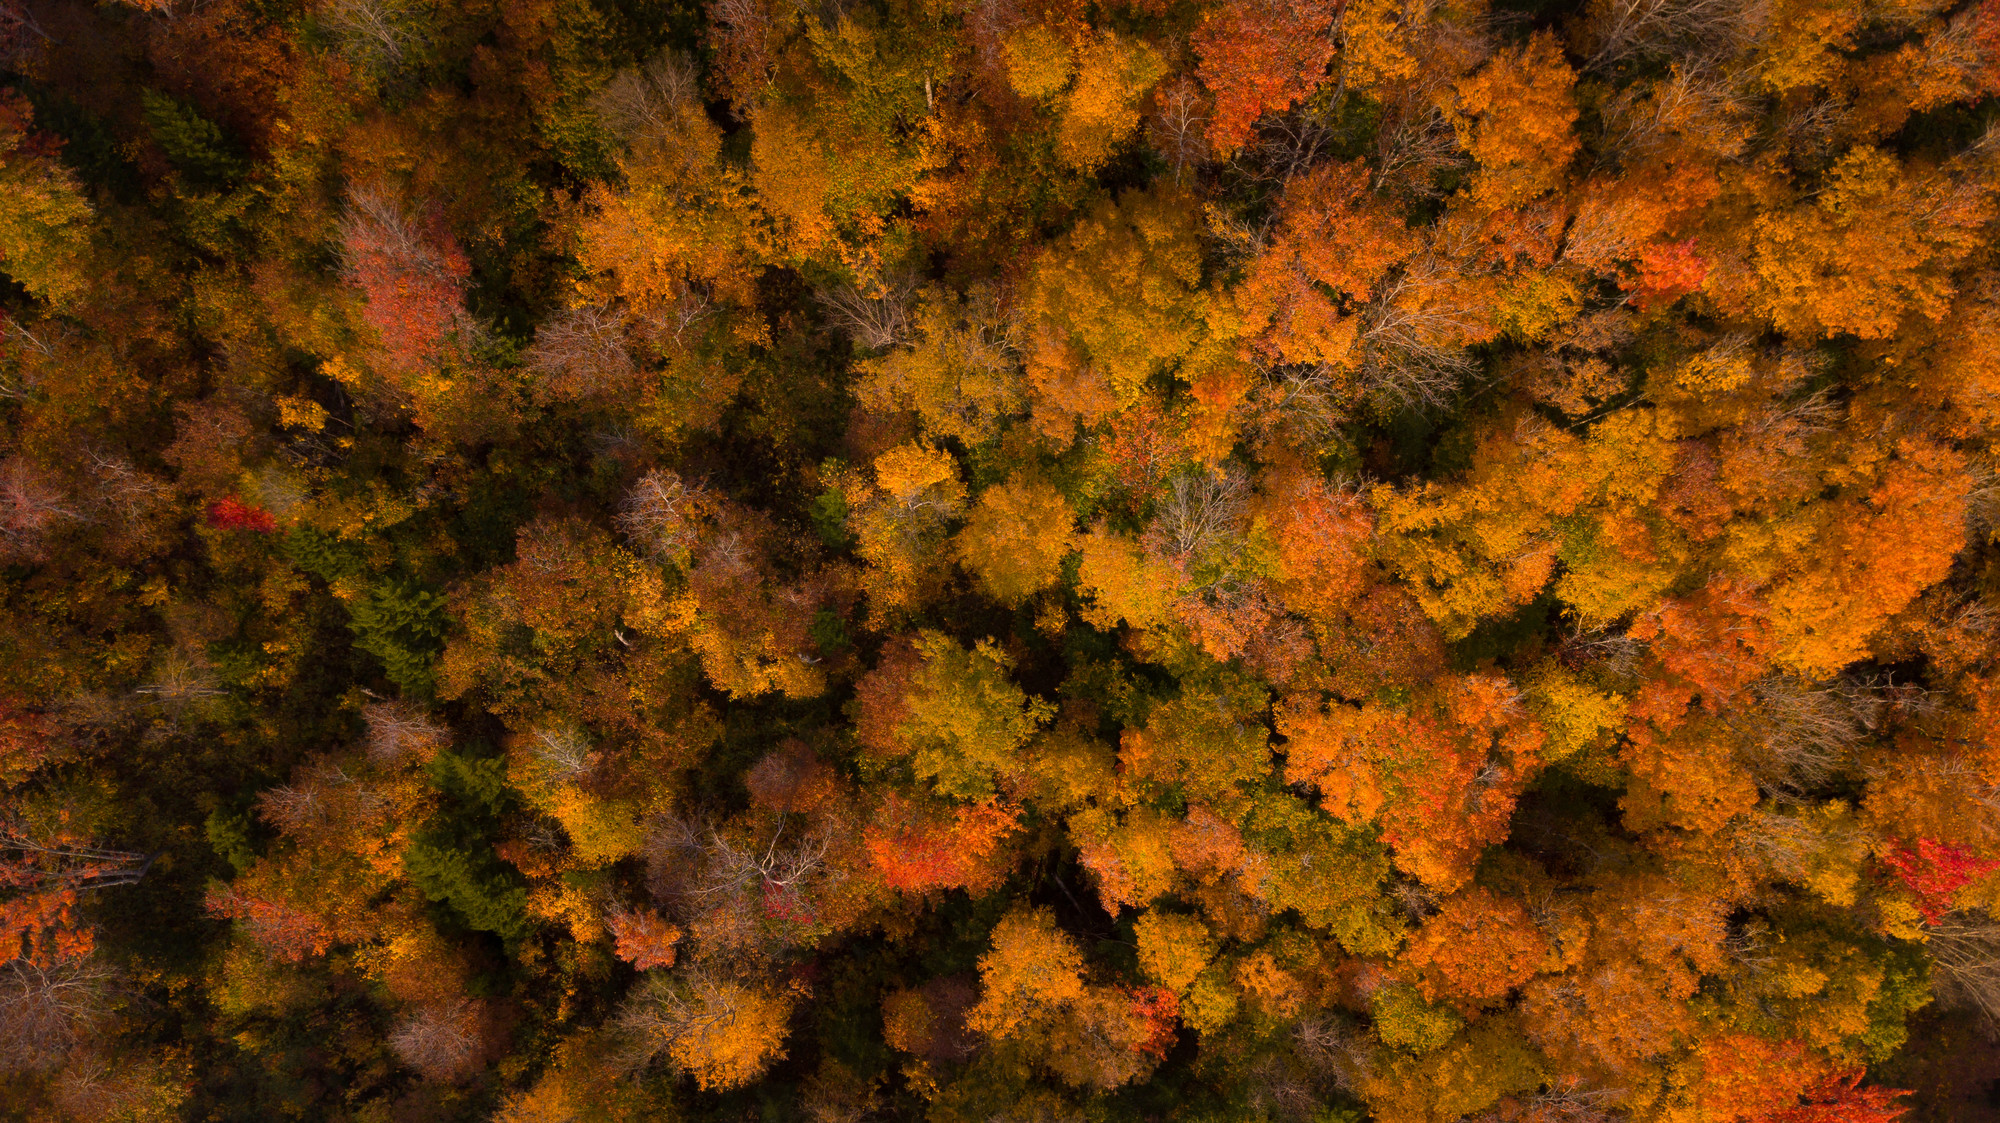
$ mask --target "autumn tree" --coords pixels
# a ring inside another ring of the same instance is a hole
[[[966,525],[953,542],[960,559],[984,591],[1004,603],[1018,603],[1053,583],[1070,548],[1073,518],[1067,499],[1050,484],[1032,479],[1017,477],[983,492],[968,513]]]

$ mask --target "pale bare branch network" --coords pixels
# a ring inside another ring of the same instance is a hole
[[[1293,1036],[1301,1058],[1331,1077],[1336,1086],[1353,1091],[1372,1066],[1374,1049],[1368,1035],[1357,1027],[1328,1016],[1302,1018],[1294,1028]]]
[[[1246,510],[1247,483],[1238,472],[1194,473],[1177,476],[1159,505],[1157,514],[1147,536],[1159,546],[1160,553],[1185,568],[1196,565],[1239,535]]]
[[[1741,155],[1747,146],[1743,125],[1754,117],[1755,105],[1738,83],[1716,67],[1695,63],[1679,66],[1661,82],[1631,86],[1606,104],[1602,160],[1630,161],[1647,155],[1678,138],[1697,140],[1702,147],[1730,159]]]
[[[413,272],[427,272],[442,276],[447,272],[445,258],[429,242],[393,196],[378,187],[360,186],[349,190],[347,210],[340,223],[343,246],[366,246]]]
[[[461,997],[420,1006],[402,1021],[388,1038],[389,1047],[404,1063],[432,1080],[454,1081],[466,1078],[478,1070],[482,1048],[479,1009],[471,1000]]]
[[[826,837],[808,832],[786,846],[788,816],[781,816],[769,840],[762,846],[746,846],[699,821],[664,815],[655,833],[655,851],[674,854],[681,875],[677,895],[697,904],[760,889],[767,893],[798,890],[822,869],[830,843]]]
[[[875,352],[885,352],[912,339],[911,318],[912,304],[916,291],[914,277],[895,277],[867,289],[845,285],[816,291],[816,297],[831,322],[843,331],[859,349]]]
[[[7,347],[34,355],[44,364],[52,362],[57,358],[56,343],[70,331],[60,322],[46,322],[33,329],[12,317],[0,316],[0,357],[4,357]],[[28,400],[39,387],[39,379],[8,374],[4,367],[0,367],[0,399]]]
[[[372,785],[358,781],[335,764],[301,769],[296,783],[269,789],[259,795],[258,805],[261,816],[289,835],[304,836],[328,826],[381,822],[388,808],[388,798]]]
[[[1531,1120],[1535,1123],[1607,1123],[1621,1117],[1613,1110],[1621,1095],[1616,1090],[1588,1088],[1578,1076],[1558,1077],[1541,1090],[1519,1102],[1515,1110],[1503,1116],[1498,1112],[1489,1112],[1473,1117],[1470,1123],[1498,1123],[1502,1120]]]
[[[1935,969],[1934,982],[1940,1000],[1979,1011],[1991,1032],[2000,1032],[2000,923],[1984,911],[1962,911],[1947,916],[1941,924],[1926,926],[1926,946]]]
[[[613,1021],[627,1039],[620,1058],[629,1072],[645,1070],[677,1042],[684,1039],[706,1037],[731,1025],[739,1015],[743,991],[698,964],[673,974],[662,971],[646,972]]]
[[[401,67],[427,45],[428,37],[418,18],[418,8],[408,0],[328,0],[319,13],[348,57],[363,66],[392,71]]]
[[[824,887],[839,884],[846,874],[826,860],[832,840],[822,832],[793,830],[794,816],[779,815],[768,839],[731,837],[700,818],[667,815],[655,820],[646,851],[654,896],[667,903],[694,934],[697,954],[758,953],[786,943],[786,926],[773,927],[767,922],[808,923],[814,912],[810,897]]]
[[[1443,263],[1428,257],[1415,262],[1386,281],[1363,311],[1357,380],[1364,389],[1388,401],[1415,408],[1439,408],[1448,404],[1477,366],[1463,347],[1446,341],[1463,337],[1473,326],[1477,310],[1439,298],[1448,280]]]
[[[1602,70],[1642,57],[1675,57],[1691,61],[1716,61],[1739,53],[1754,41],[1769,16],[1767,0],[1601,0],[1592,7],[1588,24],[1585,69]]]
[[[535,768],[544,783],[576,783],[587,777],[595,768],[599,759],[584,731],[575,725],[565,724],[536,729],[529,737],[528,750]]]
[[[98,480],[98,506],[128,520],[135,520],[153,513],[172,496],[172,488],[139,470],[126,458],[91,448],[84,451],[84,468]]]
[[[1300,434],[1317,442],[1333,437],[1350,419],[1348,410],[1355,396],[1355,387],[1347,375],[1327,363],[1269,365],[1258,364],[1264,402],[1274,414],[1283,418]]]
[[[1374,165],[1374,186],[1377,190],[1430,199],[1441,195],[1437,182],[1439,174],[1469,161],[1449,120],[1421,88],[1413,84],[1403,90],[1398,98],[1385,107],[1384,121],[1377,137]]]
[[[1776,675],[1759,681],[1751,687],[1756,706],[1732,711],[1730,718],[1738,739],[1738,757],[1767,795],[1796,795],[1825,785],[1849,762],[1867,734],[1857,707],[1868,703],[1834,686],[1814,686],[1790,676]]]
[[[22,70],[40,46],[57,42],[42,26],[27,5],[19,0],[0,0],[0,65]]]
[[[641,67],[619,71],[591,100],[592,108],[611,131],[633,145],[644,142],[669,142],[680,135],[684,116],[688,111],[700,112],[702,97],[698,72],[692,60],[682,52],[672,51],[659,55]]]
[[[0,559],[40,560],[44,538],[60,526],[80,522],[84,517],[44,469],[23,457],[15,456],[0,462]]]
[[[1148,137],[1154,148],[1162,154],[1171,167],[1175,184],[1183,185],[1193,169],[1205,160],[1209,149],[1207,133],[1209,102],[1197,83],[1187,76],[1181,76],[1164,85],[1155,96],[1157,110],[1147,121]]]
[[[42,967],[20,958],[0,966],[0,1066],[15,1070],[47,1068],[61,1059],[108,1016],[117,973],[94,959],[73,965]]]
[[[568,310],[541,325],[525,356],[529,370],[539,377],[550,396],[573,400],[590,398],[628,386],[638,372],[624,341],[625,316],[609,306],[587,305]]]
[[[636,312],[635,326],[641,337],[662,353],[683,352],[699,340],[719,312],[713,298],[703,285],[685,279],[675,286],[673,300],[654,303]]]
[[[224,693],[214,668],[206,661],[175,649],[163,655],[150,682],[134,690],[134,694],[147,698],[177,721],[191,708],[205,699],[219,696]]]
[[[1570,666],[1595,665],[1614,675],[1624,677],[1636,674],[1639,661],[1646,651],[1645,644],[1621,631],[1598,629],[1577,633],[1567,638],[1558,649],[1558,655]]]
[[[676,473],[656,468],[639,479],[625,496],[618,518],[619,526],[645,554],[659,561],[684,560],[697,539],[699,530],[697,519],[706,497],[699,488],[686,485]]]
[[[405,701],[376,701],[363,707],[362,715],[367,731],[365,745],[368,758],[377,765],[390,766],[412,759],[426,759],[434,755],[449,742],[449,733]]]

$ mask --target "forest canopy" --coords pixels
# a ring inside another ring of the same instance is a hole
[[[2000,1075],[2000,0],[0,0],[0,933],[0,1115],[26,1120],[961,1123],[1937,1123],[1993,1117]]]

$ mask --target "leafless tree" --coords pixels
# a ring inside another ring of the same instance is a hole
[[[373,70],[394,72],[400,68],[427,45],[428,35],[416,5],[407,0],[327,0],[319,13],[349,59]]]
[[[1198,84],[1186,76],[1181,76],[1160,87],[1154,96],[1156,110],[1147,120],[1148,139],[1173,169],[1174,183],[1183,184],[1194,168],[1206,159],[1209,148],[1206,130],[1211,103]]]
[[[1585,69],[1602,71],[1640,57],[1672,57],[1687,61],[1717,61],[1739,52],[1752,42],[1769,16],[1767,0],[1596,0],[1584,25]]]
[[[346,209],[340,223],[343,246],[365,246],[411,271],[445,272],[444,256],[429,242],[398,200],[387,191],[371,186],[358,186],[349,190]]]
[[[633,146],[644,144],[669,145],[682,134],[686,113],[701,113],[702,95],[698,71],[693,61],[683,52],[668,50],[641,66],[620,71],[592,97],[591,106],[610,130]]]
[[[782,947],[789,938],[785,925],[772,926],[771,920],[802,922],[812,915],[811,895],[819,887],[837,881],[843,874],[825,860],[832,840],[817,831],[802,829],[799,816],[778,815],[768,837],[731,837],[697,816],[666,815],[654,820],[645,848],[651,891],[687,926],[694,938],[698,955],[747,954],[756,957]]]
[[[844,332],[857,347],[871,352],[884,352],[910,341],[912,334],[910,320],[916,285],[913,278],[901,275],[867,288],[845,285],[817,291],[817,299],[831,321]]]
[[[117,975],[112,969],[92,959],[73,965],[43,967],[22,958],[0,965],[0,1066],[13,1070],[46,1068],[58,1061],[107,1017]]]
[[[1301,1019],[1293,1029],[1293,1038],[1300,1057],[1331,1079],[1337,1087],[1354,1090],[1371,1067],[1373,1047],[1365,1032],[1332,1016],[1322,1015]]]
[[[214,668],[203,656],[176,649],[165,653],[155,667],[150,681],[134,690],[134,694],[149,701],[175,723],[185,718],[189,711],[224,693]]]
[[[61,322],[45,322],[32,329],[13,317],[0,317],[0,360],[4,360],[10,349],[33,357],[32,366],[41,367],[57,360],[56,345],[69,331]],[[0,398],[26,400],[36,390],[40,380],[32,375],[10,374],[0,365]]]
[[[1422,88],[1412,83],[1385,107],[1383,123],[1377,135],[1373,182],[1376,190],[1423,198],[1434,198],[1440,193],[1436,185],[1439,174],[1469,161],[1449,120]]]
[[[1866,703],[1834,685],[1816,686],[1779,674],[1753,683],[1754,706],[1731,712],[1738,748],[1737,756],[1767,795],[1796,795],[1824,785],[1853,758],[1866,733],[1856,705]]]
[[[566,723],[539,727],[527,737],[526,749],[536,771],[545,783],[576,783],[588,776],[595,768],[601,757],[593,749],[586,733],[575,725]]]
[[[441,1002],[422,1005],[405,1018],[388,1037],[389,1048],[406,1064],[432,1080],[456,1082],[472,1075],[479,1069],[483,1049],[480,1010],[472,1000],[460,997]]]
[[[35,13],[26,0],[0,0],[0,66],[23,70],[39,47],[56,41],[41,25]]]
[[[1926,946],[1935,969],[1934,984],[1941,1000],[1979,1011],[1991,1032],[2000,1033],[2000,923],[1983,911],[1966,911],[1949,914],[1942,923],[1926,927]]]
[[[829,1057],[805,1084],[800,1099],[800,1107],[807,1123],[861,1123],[875,1116],[882,1106],[882,1097],[877,1080],[862,1077]]]
[[[261,792],[257,800],[260,816],[288,835],[305,839],[329,829],[349,829],[362,825],[380,824],[386,820],[389,801],[376,786],[354,779],[336,764],[303,767],[292,782]]]
[[[1696,63],[1679,67],[1659,82],[1635,85],[1609,99],[1604,111],[1604,138],[1600,147],[1603,160],[1629,161],[1651,152],[1676,136],[1695,140],[1700,146],[1728,159],[1740,155],[1746,146],[1743,125],[1755,116],[1755,106],[1736,80],[1722,69]]]
[[[716,316],[716,304],[703,284],[684,280],[676,285],[672,300],[652,303],[633,311],[633,325],[638,337],[663,355],[681,352],[698,342]]]
[[[405,700],[371,702],[363,707],[362,715],[366,728],[366,753],[371,761],[382,766],[392,766],[411,759],[429,759],[449,742],[449,732],[418,711]]]
[[[1616,676],[1628,676],[1636,673],[1638,662],[1645,652],[1645,644],[1623,632],[1605,629],[1577,632],[1565,639],[1557,650],[1558,657],[1570,667],[1599,666]]]
[[[1161,554],[1184,565],[1192,565],[1236,539],[1241,532],[1246,510],[1247,484],[1240,474],[1228,471],[1182,474],[1173,480],[1147,535]]]
[[[42,558],[46,537],[62,524],[81,522],[84,516],[57,485],[51,473],[20,455],[0,460],[0,560],[34,561]]]
[[[602,305],[587,305],[567,310],[541,325],[524,357],[546,397],[558,400],[584,400],[614,393],[630,385],[638,373],[624,340],[625,318],[621,312]]]
[[[1434,256],[1427,256],[1400,270],[1384,283],[1362,313],[1357,381],[1365,390],[1386,402],[1420,408],[1438,408],[1448,404],[1477,367],[1464,348],[1445,341],[1470,330],[1476,310],[1453,302],[1441,295],[1447,278],[1445,264]]]
[[[690,487],[674,472],[656,468],[640,478],[625,495],[618,518],[619,525],[646,556],[663,561],[685,559],[697,539],[699,528],[698,521],[706,504],[706,495],[697,487]]]
[[[1504,1115],[1495,1110],[1471,1117],[1468,1123],[1500,1123],[1504,1120],[1531,1120],[1535,1123],[1608,1123],[1621,1117],[1613,1110],[1621,1094],[1614,1089],[1591,1089],[1577,1076],[1563,1076],[1555,1079],[1535,1093],[1522,1099],[1513,1110]]]
[[[627,1070],[635,1072],[648,1068],[676,1042],[688,1037],[702,1037],[723,1030],[736,1020],[744,994],[743,988],[699,964],[673,973],[657,970],[644,974],[612,1022],[625,1038],[620,1058]]]

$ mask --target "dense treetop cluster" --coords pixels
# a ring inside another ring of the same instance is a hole
[[[31,1120],[921,1121],[938,1123],[1881,1123],[1971,1119],[1999,1065],[2000,719],[2000,0],[0,0],[0,933],[0,1115]]]

